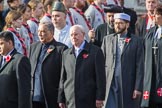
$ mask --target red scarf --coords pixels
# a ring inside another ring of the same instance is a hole
[[[67,13],[70,19],[71,24],[74,25],[74,24],[71,13],[68,9],[67,12]]]
[[[51,19],[51,15],[47,13],[44,15],[46,16],[50,19]]]
[[[118,0],[114,0],[115,4],[118,5]]]
[[[93,2],[92,5],[101,13],[102,17],[102,18],[105,24],[105,21],[104,10],[102,9]]]
[[[30,30],[29,25],[26,23],[22,23],[23,26],[27,29],[30,40],[30,44],[34,43],[33,42],[33,35]]]
[[[29,19],[34,22],[38,25],[39,25],[39,21],[35,18],[33,17]]]
[[[148,21],[150,17],[152,21],[154,17],[155,16],[147,15],[146,18],[146,31],[148,32],[149,29],[147,29]],[[151,27],[150,26],[150,28],[151,28]]]
[[[89,21],[87,20],[83,12],[77,8],[73,7],[73,9],[81,15],[84,19],[90,31],[92,28]]]
[[[14,28],[11,27],[6,29],[14,33],[17,37],[21,43],[22,45],[22,47],[24,51],[24,55],[27,56],[27,51],[25,43],[24,45],[24,40],[20,35]]]

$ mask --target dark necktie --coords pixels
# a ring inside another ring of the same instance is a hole
[[[42,62],[47,51],[48,47],[47,45],[42,45],[41,53],[39,59],[41,63],[42,63]]]

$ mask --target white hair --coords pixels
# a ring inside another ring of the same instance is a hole
[[[70,29],[70,34],[74,28],[79,28],[81,31],[82,32],[85,34],[85,30],[83,26],[81,25],[75,24],[77,25],[73,25]]]

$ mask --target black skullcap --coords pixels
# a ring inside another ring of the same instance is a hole
[[[66,9],[63,3],[58,1],[56,1],[52,7],[52,11],[57,11],[62,12],[66,14]]]
[[[109,12],[116,13],[122,13],[123,11],[123,9],[119,6],[113,4],[109,4],[104,6],[104,11],[105,13]]]

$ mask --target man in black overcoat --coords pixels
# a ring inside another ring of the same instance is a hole
[[[53,37],[54,33],[54,27],[52,23],[50,22],[42,22],[39,24],[38,33],[38,34],[40,41],[35,43],[31,45],[29,56],[31,62],[32,70],[32,75],[33,81],[32,79],[33,87],[32,85],[33,93],[32,98],[33,104],[33,108],[59,108],[57,101],[58,95],[58,89],[60,77],[61,70],[62,52],[68,47],[63,44],[55,41]]]
[[[64,51],[63,55],[61,76],[60,83],[59,92],[59,96],[58,101],[61,108],[65,108],[66,105],[67,107],[68,108],[100,108],[103,106],[103,102],[105,98],[106,76],[105,78],[104,57],[102,51],[99,47],[93,45],[84,40],[85,35],[85,31],[82,25],[75,25],[70,28],[70,34],[73,47],[65,51]]]
[[[15,48],[14,47],[14,37],[12,33],[8,31],[5,31],[0,33],[0,108],[31,108],[31,67],[29,59],[25,56],[17,52]]]

